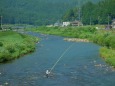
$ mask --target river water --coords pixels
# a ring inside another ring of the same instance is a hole
[[[39,34],[30,32],[29,34],[42,38],[42,39],[39,44],[38,42],[36,45],[36,50],[35,52],[28,55],[22,57],[11,62],[3,64],[0,64],[0,86],[115,86],[115,69],[111,68],[110,66],[106,64],[102,58],[100,58],[99,53],[99,49],[100,47],[98,45],[91,43],[76,42],[76,43],[72,42],[68,42],[63,40],[63,37],[48,35]],[[69,46],[73,44],[74,43],[74,44],[61,59],[52,71],[51,75],[47,78],[46,79],[45,72],[48,68],[49,71],[51,68],[60,56]]]

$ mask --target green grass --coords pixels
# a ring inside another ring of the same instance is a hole
[[[104,58],[106,62],[115,67],[115,50],[106,48],[107,47],[103,47],[100,49],[100,53],[101,57],[103,57]]]
[[[36,32],[38,32],[46,34],[58,35],[63,36],[70,37],[83,38],[88,38],[91,34],[95,33],[96,29],[93,27],[88,26],[86,27],[76,27],[78,28],[72,27],[40,27],[36,29],[30,29]]]
[[[38,40],[39,39],[32,36],[26,35],[11,31],[3,31],[5,32],[0,32],[0,62],[3,62],[18,58],[19,57],[30,52],[34,51],[35,49],[35,44]]]

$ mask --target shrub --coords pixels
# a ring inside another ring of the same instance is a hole
[[[28,53],[35,50],[35,44],[38,40],[39,39],[32,36],[29,36],[24,34],[16,33],[18,32],[8,31],[3,31],[5,32],[0,32],[0,39],[1,37],[0,42],[0,62],[8,61],[16,58],[20,56]]]
[[[0,47],[4,46],[3,45],[3,44],[0,40]]]
[[[113,66],[115,66],[115,50],[109,49],[105,47],[103,47],[100,49],[100,53],[101,57],[103,57],[107,63],[108,63]]]
[[[115,49],[115,37],[114,35],[111,39],[110,43],[110,47],[113,49]]]
[[[9,50],[3,49],[0,51],[0,62],[3,62],[8,61],[12,59],[11,54],[7,51]]]
[[[14,53],[15,51],[15,46],[13,45],[7,45],[6,48],[9,52],[10,53]]]

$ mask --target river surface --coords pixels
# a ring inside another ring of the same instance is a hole
[[[99,48],[101,47],[95,44],[91,43],[76,42],[76,43],[72,42],[68,42],[63,40],[63,37],[48,35],[44,35],[30,32],[29,34],[42,38],[42,39],[39,44],[38,42],[36,45],[36,50],[35,52],[28,55],[22,57],[11,62],[3,64],[0,64],[0,86],[115,86],[115,69],[114,69],[106,64],[102,58],[100,58],[99,53]],[[74,44],[60,60],[57,64],[52,71],[48,79],[47,77],[46,79],[45,72],[47,69],[50,70],[54,64],[66,49],[73,44],[74,43]]]

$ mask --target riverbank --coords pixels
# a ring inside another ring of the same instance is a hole
[[[73,38],[64,38],[65,41],[69,41],[76,42],[89,42],[89,40],[85,39]]]
[[[19,33],[12,31],[1,31],[0,34],[0,63],[12,60],[20,57],[21,56],[34,51],[35,50],[35,46],[36,42],[38,42],[39,39],[35,37]]]
[[[82,27],[40,27],[36,29],[30,29],[30,30],[41,33],[48,34],[57,35],[61,36],[74,38],[79,39],[83,41],[83,39],[86,39],[97,44],[102,45],[100,46],[104,47],[102,46],[107,47],[103,49],[103,48],[100,49],[100,53],[101,57],[107,58],[106,59],[105,61],[111,65],[115,67],[115,60],[112,59],[115,59],[115,55],[114,57],[115,52],[111,53],[110,51],[115,51],[115,30],[110,30],[96,29],[96,26],[84,26]],[[111,56],[111,57],[110,59],[109,56],[110,54]],[[109,61],[107,60],[109,58]],[[106,52],[108,53],[103,53]]]
[[[104,60],[115,68],[115,50],[106,48],[107,47],[102,47],[100,50],[100,55],[103,59],[104,57]]]

